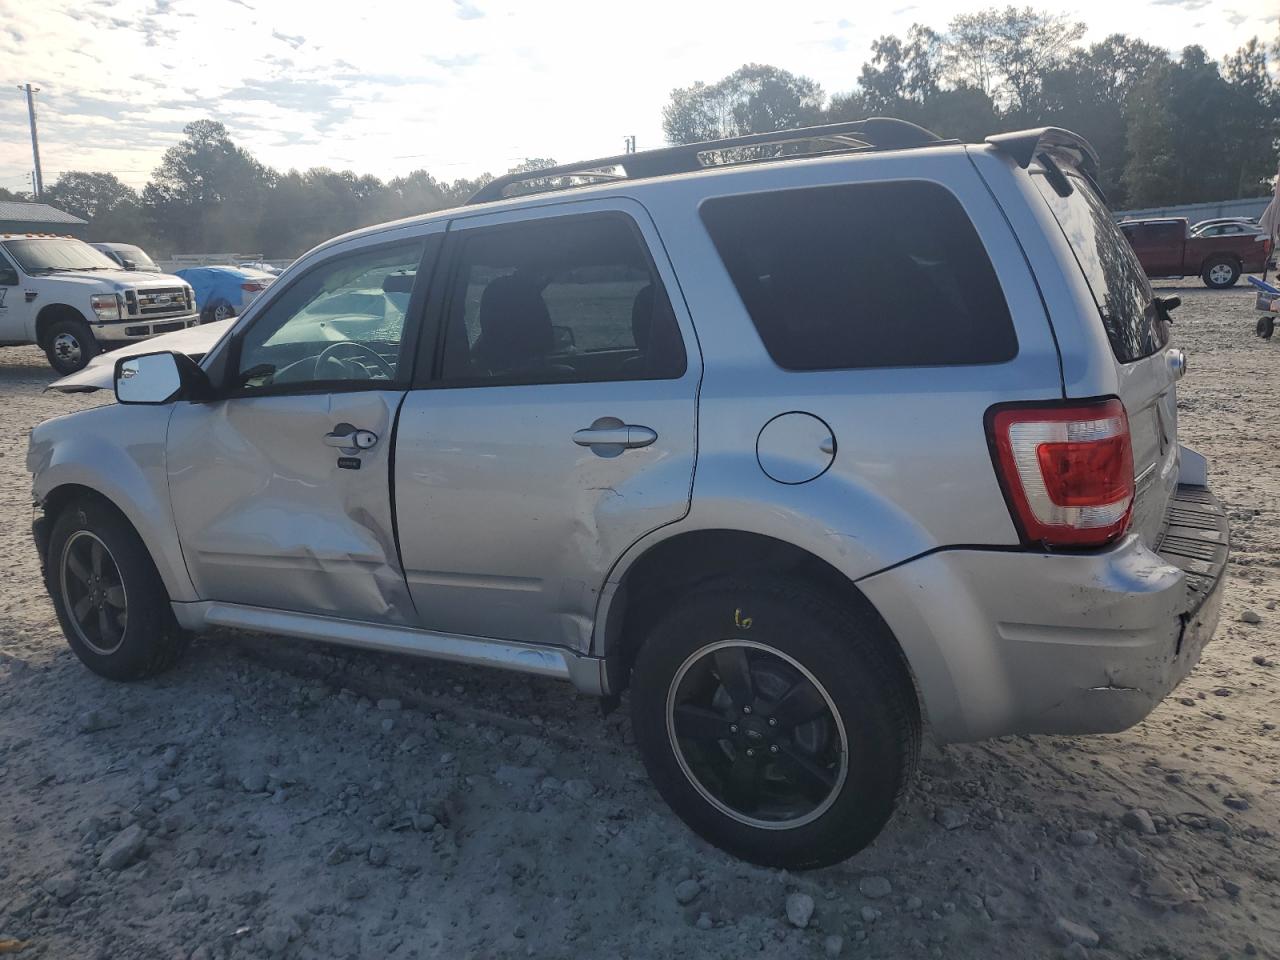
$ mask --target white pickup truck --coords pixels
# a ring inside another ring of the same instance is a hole
[[[178,277],[160,274],[123,271],[109,258],[80,239],[46,234],[0,234],[0,346],[39,344],[55,370],[64,375],[78,371],[102,350],[199,324],[192,288]]]

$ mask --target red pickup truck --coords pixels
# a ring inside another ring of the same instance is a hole
[[[1129,240],[1148,277],[1177,278],[1199,275],[1210,288],[1226,288],[1235,284],[1243,272],[1261,272],[1271,253],[1271,240],[1262,234],[1192,235],[1187,218],[1164,218],[1160,219],[1122,221],[1119,226]]]

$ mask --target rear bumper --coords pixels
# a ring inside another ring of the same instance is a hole
[[[201,321],[198,313],[184,315],[156,318],[141,318],[90,324],[97,342],[107,344],[116,344],[139,341],[165,333],[173,332],[197,325]]]
[[[1140,721],[1192,670],[1217,626],[1224,588],[1229,533],[1224,509],[1205,487],[1180,486],[1167,513],[1163,538],[1154,553],[1133,534],[1107,550],[1086,554],[1056,554],[982,550],[942,550],[859,583],[894,631],[912,666],[934,735],[947,742],[1023,733],[1085,734],[1120,731]]]

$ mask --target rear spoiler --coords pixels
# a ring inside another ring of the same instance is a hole
[[[1043,153],[1077,168],[1091,180],[1096,182],[1099,168],[1099,156],[1086,139],[1070,131],[1056,127],[1044,127],[993,135],[984,141],[1009,156],[1019,166],[1025,169]]]

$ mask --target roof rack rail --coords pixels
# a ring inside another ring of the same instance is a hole
[[[507,188],[520,183],[555,178],[578,178],[591,182],[640,179],[695,171],[725,163],[705,164],[702,159],[704,154],[750,147],[779,146],[801,143],[827,144],[826,149],[810,150],[806,155],[882,149],[914,148],[957,142],[944,140],[925,128],[896,118],[874,117],[867,119],[769,132],[630,153],[497,177],[482,187],[467,201],[468,205],[504,199]],[[587,184],[577,183],[554,189],[566,189]],[[753,156],[743,162],[761,159]]]

